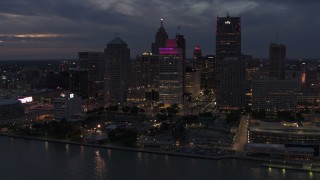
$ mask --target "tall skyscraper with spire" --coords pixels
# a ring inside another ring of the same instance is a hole
[[[160,28],[159,28],[157,33],[156,34],[155,38],[155,42],[152,43],[152,54],[157,55],[159,55],[159,48],[163,48],[166,47],[166,40],[168,39],[168,35],[163,25],[163,19],[161,19],[161,23]]]
[[[106,103],[123,103],[127,100],[128,82],[129,78],[130,60],[130,50],[127,45],[123,40],[116,36],[112,41],[108,43],[105,51],[106,63],[105,84],[106,82],[105,89],[105,97]]]
[[[216,91],[217,99],[217,104],[218,108],[223,109],[235,109],[244,108],[245,104],[246,81],[245,80],[246,71],[245,66],[245,62],[242,57],[241,50],[241,28],[240,17],[231,17],[228,15],[225,17],[217,17],[216,42],[216,64],[217,68],[216,75],[216,83],[217,87]]]

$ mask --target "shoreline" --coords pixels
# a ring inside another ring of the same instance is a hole
[[[193,158],[206,159],[218,160],[227,159],[233,159],[235,155],[230,155],[212,156],[200,155],[187,153],[183,153],[166,151],[161,151],[149,150],[138,148],[134,148],[118,146],[106,145],[94,144],[82,142],[73,141],[65,140],[61,140],[49,138],[42,138],[38,137],[26,136],[17,135],[0,133],[0,136],[10,137],[15,138],[31,140],[40,141],[47,141],[47,142],[64,144],[77,145],[91,147],[102,148],[107,149],[120,150],[124,151],[139,152],[143,153],[158,154],[176,156]]]
[[[149,150],[138,148],[123,147],[119,146],[105,145],[94,144],[74,141],[64,140],[55,139],[49,138],[34,137],[30,136],[25,136],[9,134],[0,133],[0,136],[8,137],[31,140],[47,142],[65,144],[75,145],[82,146],[99,148],[117,150],[125,151],[138,152],[144,153],[155,154],[174,156],[190,158],[205,159],[212,160],[216,160],[233,159],[237,160],[254,161],[264,163],[262,162],[269,163],[276,163],[280,164],[284,161],[283,160],[273,159],[272,160],[264,158],[255,157],[239,155],[233,154],[234,155],[229,155],[211,156],[194,154],[186,153],[175,152],[165,151],[161,151]],[[294,162],[286,161],[287,164],[292,165],[301,165],[304,163],[302,162]],[[299,169],[288,168],[288,170],[297,170]],[[265,167],[264,164],[261,164],[261,167]],[[320,172],[316,171],[314,171],[318,173]]]
[[[291,170],[300,171],[304,171],[311,172],[320,173],[320,168],[304,167],[303,166],[301,167],[296,166],[292,165],[272,164],[266,163],[268,164],[262,164],[262,167],[273,168],[285,170]]]

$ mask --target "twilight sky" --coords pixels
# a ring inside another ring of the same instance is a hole
[[[160,24],[160,18],[164,18],[164,27],[172,39],[178,31],[178,25],[182,26],[180,32],[184,35],[187,41],[188,57],[191,57],[192,50],[195,45],[200,45],[204,54],[215,54],[215,37],[216,15],[224,16],[228,13],[232,16],[241,15],[242,27],[242,53],[251,54],[256,58],[268,57],[268,47],[271,42],[276,42],[277,31],[279,35],[279,43],[287,44],[287,58],[320,58],[319,46],[320,38],[320,21],[319,0],[309,0],[305,1],[299,0],[0,0],[0,60],[17,59],[54,59],[77,58],[77,51],[103,51],[107,43],[113,39],[115,33],[119,33],[121,38],[126,42],[131,50],[131,58],[151,48],[151,43]]]

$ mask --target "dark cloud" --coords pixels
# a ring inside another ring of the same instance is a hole
[[[176,1],[154,0],[54,0],[0,0],[0,59],[14,59],[21,58],[28,59],[32,58],[77,57],[77,51],[102,51],[108,42],[114,37],[114,33],[119,33],[122,39],[126,41],[131,49],[131,56],[134,57],[143,51],[150,49],[150,45],[160,24],[160,18],[165,18],[165,28],[172,38],[178,30],[178,26],[182,26],[180,32],[185,35],[187,40],[188,56],[191,57],[193,45],[200,45],[206,54],[215,54],[215,22],[217,14],[224,17],[228,12],[231,16],[241,15],[242,25],[242,35],[243,53],[251,54],[255,57],[267,57],[269,43],[277,41],[286,44],[289,58],[318,58],[317,42],[319,41],[318,31],[320,24],[317,18],[320,14],[317,8],[320,4],[319,0],[309,0],[308,3],[300,0],[281,1],[277,0],[184,0]],[[56,34],[56,37],[37,38],[33,37],[21,38],[13,36],[19,34]]]

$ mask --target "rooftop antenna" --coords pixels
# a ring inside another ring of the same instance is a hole
[[[161,18],[161,27],[163,27],[163,18]]]

